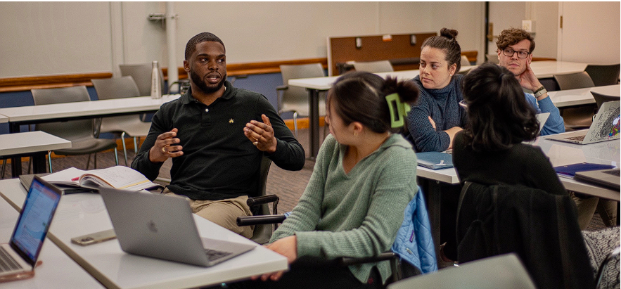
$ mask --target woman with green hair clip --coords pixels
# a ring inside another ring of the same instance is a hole
[[[416,157],[411,144],[400,135],[391,131],[402,126],[409,105],[418,99],[418,89],[411,81],[399,81],[393,78],[384,79],[368,72],[351,72],[340,77],[329,91],[326,103],[326,121],[331,132],[321,146],[312,176],[298,204],[285,221],[274,233],[268,248],[286,257],[290,265],[290,270],[257,276],[245,284],[253,288],[381,288],[391,272],[388,262],[371,263],[346,267],[339,265],[333,260],[340,257],[371,257],[390,250],[404,217],[404,210],[418,191],[416,180]]]

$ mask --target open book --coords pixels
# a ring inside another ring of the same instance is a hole
[[[86,187],[106,187],[124,190],[130,190],[137,191],[161,186],[152,182],[139,172],[131,168],[123,166],[115,166],[108,168],[84,171],[73,167],[54,173],[44,176],[43,179],[55,183],[60,183],[71,184]]]

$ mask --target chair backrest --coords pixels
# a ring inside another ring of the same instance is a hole
[[[35,106],[36,105],[41,105],[85,101],[90,101],[90,97],[85,86],[76,86],[72,87],[47,89],[31,89]],[[93,121],[89,119],[84,120],[75,120],[63,122],[46,123],[36,124],[35,129],[47,132],[54,135],[70,140],[72,140],[93,135]]]
[[[119,67],[121,71],[121,76],[132,76],[139,90],[141,96],[151,96],[151,85],[152,63],[145,63],[143,64],[120,64]],[[164,80],[161,69],[159,70],[162,82],[162,92],[163,94],[166,87],[164,84]]]
[[[594,65],[590,64],[584,69],[589,75],[593,81],[595,86],[599,86],[612,85],[619,83],[620,68],[620,64],[604,65]]]
[[[583,88],[593,87],[594,83],[588,73],[583,71],[581,72],[566,74],[554,75],[554,78],[559,86],[560,89],[563,90]]]
[[[461,58],[461,66],[471,66],[471,64],[467,57],[464,55],[462,55]]]
[[[443,269],[435,273],[412,277],[392,284],[387,287],[390,289],[425,288],[451,289],[458,288],[476,288],[481,289],[510,288],[521,289],[536,288],[528,273],[518,258],[515,254],[506,254],[483,259],[463,264],[458,267],[451,267]]]
[[[268,243],[271,237],[274,225],[270,224],[263,224],[261,225],[255,225],[252,240],[260,244],[264,244]],[[267,179],[272,161],[268,158],[264,156],[262,159],[260,169],[260,181],[258,189],[257,196],[266,196],[266,187]],[[260,208],[258,213],[262,215],[271,215],[268,204],[262,204]]]
[[[498,55],[496,54],[487,54],[486,56],[487,62],[496,63],[494,64],[499,64],[499,62]]]
[[[132,76],[124,76],[118,78],[96,79],[92,79],[91,81],[93,84],[97,93],[99,100],[122,98],[136,97],[140,95],[139,89],[134,81]]]
[[[596,102],[598,110],[604,102],[613,101],[618,101],[620,98],[617,96],[613,96],[601,94],[593,91],[589,92],[592,94]]]
[[[393,72],[394,70],[391,64],[388,60],[380,60],[382,61],[362,62],[354,62],[353,65],[355,70],[358,71],[364,71],[373,73],[382,72]]]
[[[289,86],[278,99],[278,108],[279,112],[296,110],[300,115],[309,115],[309,106],[308,93],[304,88]],[[320,63],[311,63],[313,64],[295,65],[280,65],[280,68],[283,81],[283,85],[287,86],[289,79],[323,77],[325,76],[323,68]],[[325,114],[325,105],[321,105],[323,103],[320,99],[320,115]]]

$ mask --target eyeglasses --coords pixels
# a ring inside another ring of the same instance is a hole
[[[517,54],[519,59],[522,59],[527,58],[530,53],[531,52],[525,51],[516,51],[509,47],[503,50],[503,54],[508,57],[512,57],[516,52]]]

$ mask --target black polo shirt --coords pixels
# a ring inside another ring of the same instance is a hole
[[[274,108],[263,95],[243,89],[234,88],[227,80],[225,94],[208,106],[191,97],[191,89],[177,100],[163,104],[158,112],[154,115],[149,133],[138,154],[132,164],[132,168],[136,169],[153,181],[157,176],[162,163],[152,163],[149,159],[149,151],[154,144],[157,136],[174,128],[178,129],[177,137],[185,155],[172,159],[171,182],[168,188],[173,192],[197,200],[217,200],[247,195],[254,196],[258,189],[261,159],[264,153],[258,150],[244,134],[243,130],[246,124],[252,120],[261,121],[261,113],[269,117],[278,142],[276,151],[272,154],[265,153],[276,165],[287,170],[301,170],[305,161],[305,154],[301,145],[294,137]]]

